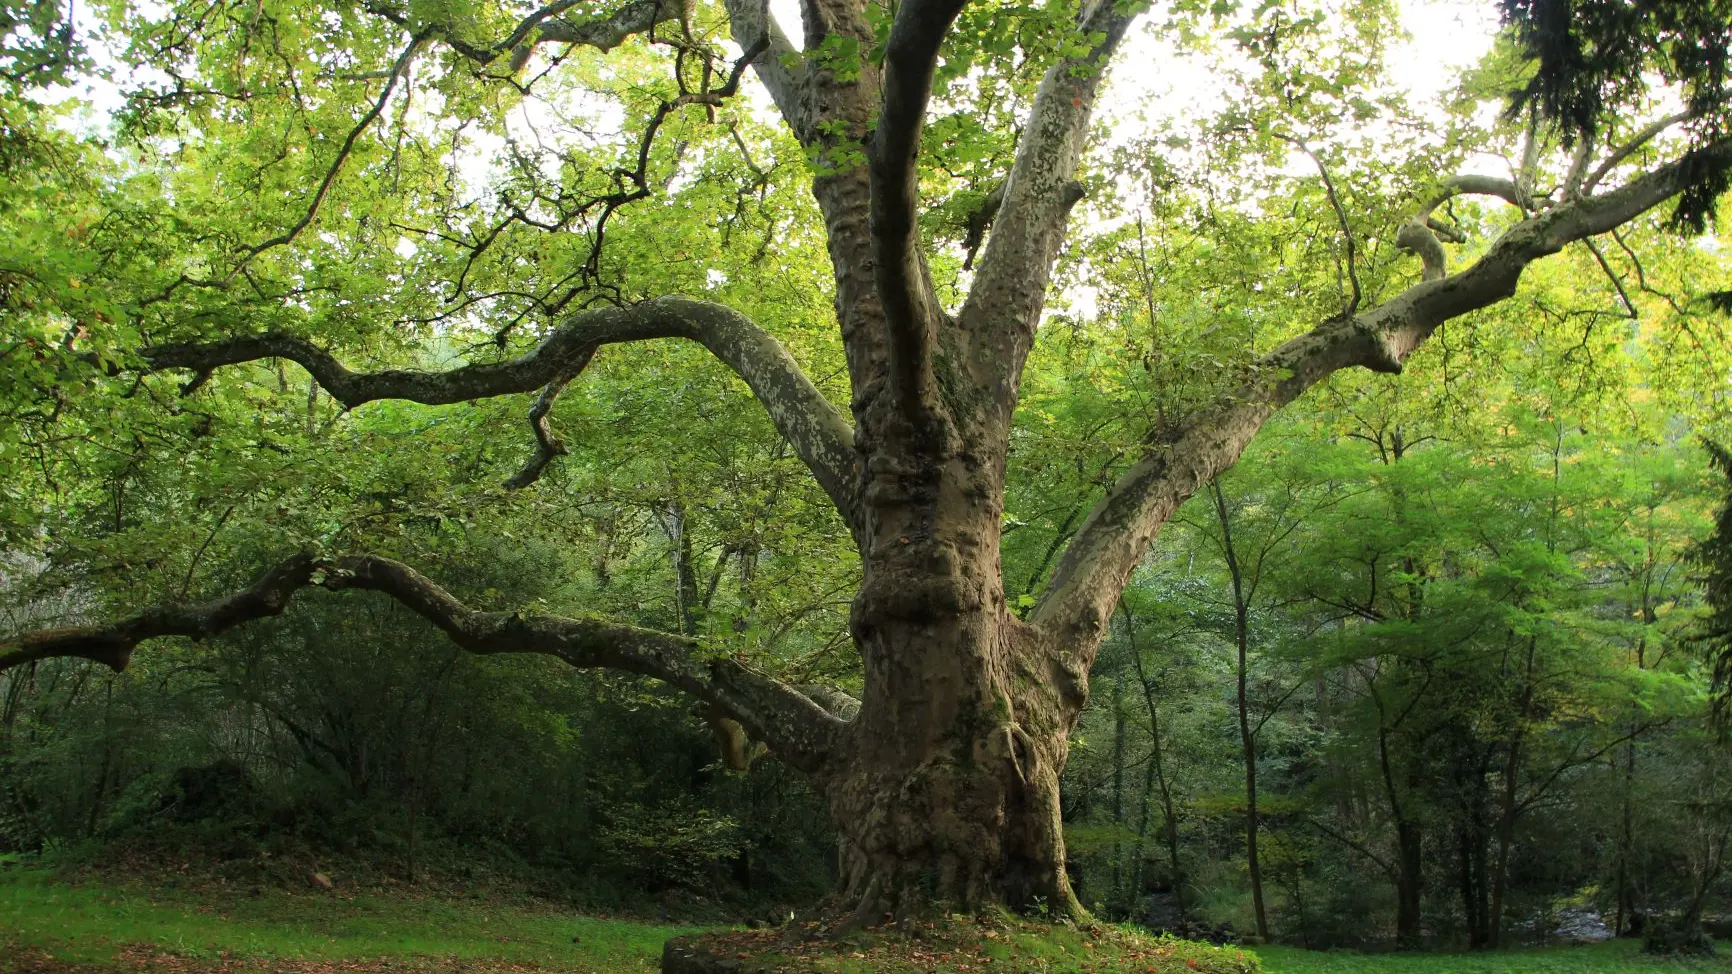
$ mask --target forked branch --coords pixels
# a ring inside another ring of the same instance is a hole
[[[844,721],[797,690],[730,658],[710,655],[695,639],[616,623],[551,615],[476,611],[406,564],[373,555],[320,556],[302,552],[271,568],[252,585],[231,595],[199,604],[157,606],[117,623],[26,632],[0,641],[0,672],[34,661],[60,657],[84,658],[124,671],[137,645],[149,639],[177,636],[204,640],[254,620],[282,614],[297,591],[313,585],[330,590],[361,589],[387,594],[446,633],[459,647],[476,654],[530,653],[554,656],[577,668],[605,668],[652,677],[721,709],[786,762],[807,772],[822,772]]]

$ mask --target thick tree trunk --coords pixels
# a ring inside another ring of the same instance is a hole
[[[970,640],[959,645],[952,633],[900,631],[869,625],[868,666],[883,675],[871,682],[846,750],[825,788],[840,841],[841,897],[863,923],[946,910],[970,910],[999,904],[1076,915],[1082,913],[1067,879],[1059,806],[1059,782],[1077,705],[1063,700],[1041,669],[1040,645],[1017,619],[1006,614],[963,628]]]

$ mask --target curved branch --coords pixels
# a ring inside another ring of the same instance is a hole
[[[1420,218],[1428,218],[1437,206],[1457,196],[1470,195],[1480,195],[1496,197],[1518,208],[1525,208],[1524,195],[1520,187],[1512,180],[1488,175],[1465,174],[1451,177],[1445,181],[1439,190],[1420,211]]]
[[[632,35],[649,31],[663,23],[681,18],[687,10],[678,0],[633,0],[610,12],[579,21],[566,20],[562,14],[578,5],[578,0],[557,0],[525,16],[506,37],[494,44],[473,43],[455,35],[449,24],[420,24],[410,11],[386,0],[363,0],[363,9],[400,27],[430,29],[449,48],[460,56],[485,66],[510,53],[516,68],[532,47],[540,43],[558,43],[590,46],[606,53]]]
[[[361,135],[383,112],[403,75],[427,36],[424,32],[414,35],[385,77],[386,84],[369,109],[350,130],[300,219],[286,231],[246,249],[225,279],[225,283],[238,276],[251,260],[267,250],[291,243],[312,223]]]
[[[852,431],[840,411],[822,396],[784,347],[772,336],[740,312],[720,305],[677,297],[665,297],[630,306],[592,308],[573,315],[530,351],[506,361],[468,365],[442,372],[398,369],[354,373],[329,353],[303,338],[276,333],[208,342],[153,346],[139,352],[149,370],[189,369],[195,372],[274,357],[296,361],[334,398],[350,409],[375,400],[398,399],[436,405],[528,392],[576,375],[597,347],[607,344],[665,338],[683,338],[702,344],[745,381],[852,528],[857,524],[856,477]]]
[[[1440,237],[1459,243],[1466,240],[1459,231],[1444,226],[1431,215],[1437,207],[1458,196],[1467,195],[1494,196],[1527,213],[1527,207],[1522,189],[1515,181],[1498,177],[1468,174],[1451,177],[1440,188],[1411,218],[1401,224],[1396,235],[1396,246],[1421,258],[1423,280],[1441,280],[1447,273],[1447,258]]]
[[[791,765],[810,773],[821,773],[845,722],[799,691],[730,658],[712,658],[695,639],[616,623],[551,615],[476,611],[406,564],[373,555],[320,556],[304,551],[273,567],[248,588],[229,596],[191,606],[163,605],[113,624],[34,631],[0,641],[0,672],[33,661],[58,657],[83,657],[123,671],[139,643],[155,638],[181,636],[202,640],[257,619],[281,614],[297,590],[314,585],[330,590],[361,589],[387,594],[446,633],[460,647],[475,654],[532,653],[554,656],[577,668],[606,668],[653,677],[720,708]]]
[[[531,407],[528,418],[537,443],[536,453],[526,462],[524,467],[505,482],[503,486],[514,490],[526,487],[538,480],[548,464],[554,459],[568,452],[563,440],[553,433],[548,418],[553,405],[564,388],[586,367],[591,356],[583,356],[571,374],[554,379],[544,387]]]
[[[1603,195],[1546,210],[1509,228],[1468,269],[1444,278],[1423,280],[1384,304],[1359,315],[1336,317],[1285,343],[1258,362],[1251,379],[1213,405],[1199,411],[1172,433],[1155,440],[1095,506],[1065,553],[1046,592],[1028,618],[1089,662],[1126,580],[1167,518],[1196,490],[1234,462],[1272,413],[1336,371],[1354,366],[1391,373],[1444,322],[1513,296],[1525,267],[1575,241],[1605,233],[1637,217],[1681,192],[1692,166],[1732,159],[1732,140],[1725,140],[1686,156]]]
[[[1309,158],[1317,168],[1329,202],[1336,215],[1345,243],[1346,259],[1346,271],[1351,289],[1348,303],[1342,314],[1349,315],[1356,313],[1362,300],[1362,290],[1357,271],[1356,242],[1349,219],[1337,192],[1327,166],[1303,139],[1277,134],[1276,137],[1296,147]]]
[[[687,6],[677,0],[635,0],[610,13],[581,21],[574,21],[563,18],[552,19],[534,14],[524,20],[510,37],[495,47],[499,50],[512,50],[526,39],[533,43],[578,44],[606,52],[617,46],[633,35],[650,31],[661,24],[681,19],[687,12]],[[562,5],[554,4],[544,10]]]

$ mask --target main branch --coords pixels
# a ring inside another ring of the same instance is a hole
[[[942,316],[920,245],[918,225],[920,139],[941,42],[967,0],[905,0],[898,9],[886,43],[878,120],[869,146],[871,198],[871,227],[877,283],[889,324],[891,378],[905,415],[916,414],[919,395],[933,382],[932,363]]]
[[[295,592],[314,584],[330,590],[359,589],[386,593],[442,630],[460,647],[476,654],[533,653],[554,656],[578,668],[605,668],[654,677],[722,710],[786,762],[811,774],[822,771],[844,722],[804,693],[726,657],[710,657],[695,639],[616,623],[550,615],[476,611],[406,564],[373,555],[318,556],[301,552],[270,569],[253,584],[234,594],[196,605],[160,605],[112,624],[38,630],[0,641],[0,672],[29,662],[60,657],[84,658],[123,671],[140,642],[174,635],[203,640],[257,619],[282,614]]]
[[[384,398],[438,405],[533,391],[574,378],[596,349],[602,345],[662,338],[684,338],[703,345],[747,383],[778,429],[810,469],[851,528],[857,525],[857,485],[851,428],[841,412],[821,395],[780,342],[747,317],[725,306],[669,296],[631,306],[595,308],[574,314],[532,350],[515,358],[435,372],[403,369],[355,372],[305,338],[276,334],[150,347],[140,353],[148,369],[189,369],[202,375],[215,368],[275,357],[296,361],[336,400],[350,408]]]
[[[1082,53],[1060,59],[1048,69],[1040,84],[969,295],[958,317],[962,327],[975,336],[976,354],[1012,377],[1006,389],[1013,392],[1044,303],[1052,267],[1066,236],[1069,213],[1083,193],[1075,179],[1096,100],[1108,65],[1131,22],[1145,4],[1112,0],[1085,0],[1073,28],[1088,44]]]
[[[1423,280],[1391,300],[1363,314],[1333,318],[1280,346],[1256,364],[1251,381],[1194,415],[1175,432],[1154,441],[1096,505],[1064,555],[1030,619],[1089,661],[1130,573],[1169,516],[1201,486],[1232,465],[1272,413],[1339,369],[1353,366],[1398,373],[1405,359],[1445,321],[1487,307],[1514,294],[1525,267],[1573,242],[1611,231],[1681,193],[1692,167],[1732,159],[1732,139],[1698,151],[1603,194],[1546,210],[1509,227],[1472,266],[1456,274]],[[1475,186],[1474,191],[1498,193],[1495,187]]]

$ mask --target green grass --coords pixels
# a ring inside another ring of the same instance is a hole
[[[606,974],[655,970],[665,939],[692,929],[576,916],[542,905],[362,893],[266,890],[252,897],[243,889],[204,886],[189,891],[92,880],[67,882],[38,869],[14,868],[0,873],[0,955],[6,944],[60,961],[105,964],[123,944],[149,944],[161,952],[191,959],[241,958],[334,961],[382,957],[486,960]]]
[[[722,957],[745,957],[740,974],[978,974],[986,971],[1025,974],[1259,974],[1256,960],[1247,950],[1150,936],[1146,932],[1114,925],[1077,927],[1003,915],[967,917],[955,916],[905,927],[865,929],[788,945],[783,931],[739,931],[706,938],[708,951]]]
[[[1319,952],[1277,947],[1255,948],[1267,974],[1696,974],[1700,972],[1732,972],[1732,955],[1701,961],[1679,961],[1643,956],[1636,941],[1626,940],[1588,946],[1463,953],[1407,953],[1361,954],[1338,952]]]
[[[185,960],[178,968],[202,970],[221,959],[348,963],[387,958],[403,962],[462,963],[481,970],[525,963],[557,971],[634,974],[656,970],[664,940],[694,929],[581,917],[536,900],[423,895],[407,892],[249,890],[207,882],[185,883],[168,876],[146,882],[56,874],[43,869],[0,863],[0,972],[8,969],[6,958],[27,952],[33,960],[109,967],[125,945],[146,945],[151,953]],[[959,937],[949,950],[942,936],[911,948],[879,943],[869,936],[812,964],[813,968],[842,974],[963,969],[956,964],[992,955],[997,971],[1243,971],[1247,954],[1260,958],[1265,974],[1732,974],[1732,956],[1693,962],[1659,960],[1640,954],[1635,943],[1478,953],[1370,954],[1307,951],[1275,947],[1224,950],[1120,934],[1104,938],[1075,931],[1007,923],[986,939]]]

